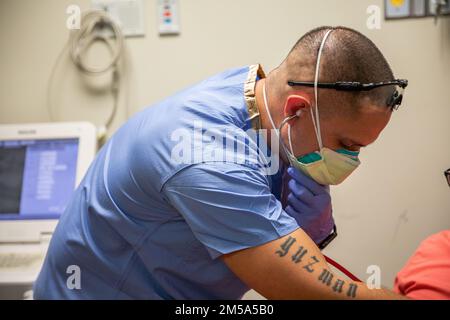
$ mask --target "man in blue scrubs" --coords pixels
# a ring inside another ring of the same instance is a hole
[[[268,298],[379,298],[398,297],[386,290],[370,290],[363,284],[340,278],[332,274],[317,246],[332,234],[334,223],[331,214],[331,201],[327,184],[318,178],[311,166],[303,173],[297,168],[289,168],[290,180],[285,170],[288,166],[287,147],[276,151],[277,139],[255,139],[249,132],[265,129],[275,133],[281,125],[280,138],[283,146],[287,145],[287,126],[282,126],[283,119],[289,118],[291,152],[298,156],[314,153],[323,146],[333,150],[343,149],[354,153],[355,159],[360,148],[373,142],[388,122],[392,112],[384,89],[361,92],[320,89],[320,133],[316,131],[310,112],[314,106],[314,89],[308,85],[287,84],[291,81],[313,81],[319,47],[323,42],[320,82],[355,81],[366,83],[394,80],[387,63],[375,45],[362,35],[350,29],[322,27],[311,31],[301,38],[280,66],[266,77],[260,65],[255,65],[229,70],[205,80],[137,114],[118,130],[99,152],[62,216],[53,236],[44,265],[34,287],[34,298],[39,299],[240,299],[251,287]],[[261,153],[261,142],[273,148],[265,155]],[[323,41],[325,33],[331,30],[327,42]]]

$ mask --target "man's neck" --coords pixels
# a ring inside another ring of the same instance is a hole
[[[270,113],[270,106],[265,106],[264,96],[263,94],[264,86],[266,83],[267,79],[265,78],[256,82],[255,90],[255,94],[256,104],[258,108],[260,116],[261,129],[265,129],[269,130],[273,129],[270,119],[269,120],[270,115],[268,115],[267,111],[268,109]]]
[[[271,94],[269,94],[268,82],[267,78],[259,80],[256,84],[255,91],[256,104],[259,110],[260,117],[261,129],[266,129],[270,134],[270,130],[274,130],[278,128],[279,123],[276,110],[272,110],[273,103],[271,103]],[[266,107],[264,97],[264,86],[265,86],[267,102],[268,104]],[[270,148],[270,139],[268,139],[268,144]],[[276,127],[276,128],[273,127],[272,120]]]
[[[264,95],[263,93],[265,84],[267,86],[267,78],[257,81],[255,88],[255,94],[256,104],[258,108],[260,117],[261,129],[264,129],[268,131],[267,138],[267,143],[269,148],[271,148],[271,133],[270,135],[271,130],[275,130],[272,125],[270,119],[271,115],[276,127],[278,125],[277,118],[275,112],[270,109],[269,96],[267,96],[267,90],[266,92],[266,96],[269,105],[265,106]],[[281,157],[281,161],[286,161],[282,155]],[[271,114],[268,114],[268,109]]]

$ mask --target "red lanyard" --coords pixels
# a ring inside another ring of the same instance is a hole
[[[328,257],[329,256],[324,255],[325,258],[327,262],[335,267],[342,272],[352,280],[358,282],[362,282],[362,281],[345,268],[335,261]]]

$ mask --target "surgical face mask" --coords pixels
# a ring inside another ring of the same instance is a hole
[[[328,30],[323,39],[319,50],[316,68],[314,92],[315,96],[315,112],[310,108],[312,120],[314,127],[319,147],[319,151],[314,152],[297,158],[294,155],[291,138],[291,128],[289,124],[288,132],[289,148],[288,150],[280,136],[282,127],[290,120],[300,115],[300,113],[288,117],[283,120],[278,131],[275,126],[269,110],[266,95],[265,84],[263,88],[263,95],[266,110],[273,128],[277,131],[278,137],[292,167],[300,170],[320,184],[327,185],[336,185],[342,182],[359,166],[360,162],[358,158],[359,152],[356,152],[344,149],[332,150],[323,146],[322,141],[318,108],[318,96],[317,87],[321,55],[326,39],[332,30]]]

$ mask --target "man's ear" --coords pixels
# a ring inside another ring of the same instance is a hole
[[[310,108],[310,103],[308,99],[302,96],[298,95],[289,95],[287,99],[285,104],[284,111],[284,115],[285,117],[293,115],[297,113],[298,114]]]

